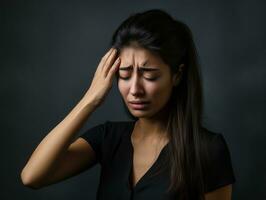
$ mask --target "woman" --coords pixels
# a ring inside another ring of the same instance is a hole
[[[173,18],[163,10],[155,9],[132,15],[122,23],[114,33],[111,43],[112,47],[101,60],[95,74],[89,89],[81,100],[68,116],[49,133],[38,146],[22,171],[21,176],[24,185],[34,188],[40,188],[66,179],[92,167],[97,163],[101,163],[101,171],[100,182],[97,193],[97,199],[170,199],[195,200],[199,199],[214,200],[231,200],[232,185],[235,181],[229,150],[222,134],[212,132],[202,126],[202,86],[200,72],[196,50],[191,32],[187,25]],[[76,133],[93,111],[101,105],[110,89],[115,76],[127,113],[132,117],[134,121],[107,121],[91,128],[75,140]]]

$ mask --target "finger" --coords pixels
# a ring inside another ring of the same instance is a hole
[[[106,62],[115,49],[116,48],[111,47],[113,48],[110,48],[110,49],[106,55],[104,56],[103,61],[104,61],[103,65],[105,65]]]
[[[110,54],[114,49],[115,48],[110,48],[107,53],[103,56],[103,59],[109,58],[108,57]]]
[[[121,58],[119,57],[118,57],[110,69],[107,75],[107,79],[111,79],[114,75],[116,71],[117,71],[119,67],[121,62]]]
[[[105,64],[107,59],[110,55],[114,49],[115,48],[110,48],[108,52],[103,56],[99,64],[99,68],[103,68],[104,64]]]
[[[117,50],[115,50],[117,49],[113,50],[108,58],[105,63],[103,67],[102,68],[103,72],[104,70],[105,76],[106,76],[109,70],[109,69],[113,63],[116,58],[116,56]]]

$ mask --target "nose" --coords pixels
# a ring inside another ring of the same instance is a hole
[[[137,72],[133,75],[132,80],[130,86],[130,91],[129,91],[132,96],[139,96],[144,94],[143,83],[142,85],[142,80],[139,76],[139,74],[138,76],[139,72]]]

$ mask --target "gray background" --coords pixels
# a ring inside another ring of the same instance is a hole
[[[79,175],[64,181],[39,190],[34,190],[24,187],[20,180],[20,172],[25,164],[26,160],[46,134],[62,120],[78,102],[88,88],[100,60],[107,50],[113,32],[117,27],[130,13],[155,8],[161,8],[167,11],[176,18],[182,20],[190,26],[199,52],[202,67],[205,105],[204,116],[209,129],[223,133],[231,152],[232,161],[237,181],[233,188],[233,199],[266,199],[265,189],[266,185],[265,135],[266,71],[265,66],[266,62],[265,57],[266,53],[265,42],[266,29],[265,24],[265,3],[261,1],[192,1],[54,1],[1,1],[0,16],[1,29],[0,36],[1,58],[0,62],[1,116],[1,164],[1,199],[91,199],[95,199],[100,169],[99,165]],[[89,118],[78,134],[89,128],[106,120],[127,120],[128,118],[123,109],[118,90],[115,84],[104,102]]]

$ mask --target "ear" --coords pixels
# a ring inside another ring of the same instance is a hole
[[[177,86],[181,79],[183,70],[184,68],[184,64],[180,64],[179,67],[178,72],[173,75],[173,85],[176,86]]]

